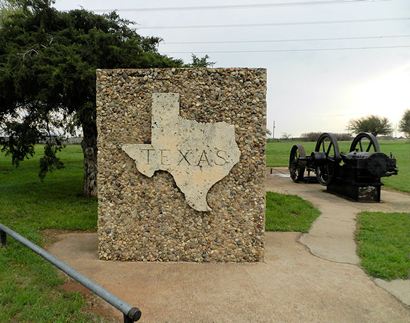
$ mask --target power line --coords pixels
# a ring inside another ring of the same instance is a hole
[[[267,3],[246,4],[222,5],[198,6],[190,6],[168,7],[152,7],[130,8],[108,9],[91,9],[96,12],[117,11],[128,12],[135,11],[143,12],[152,11],[171,11],[194,10],[204,10],[227,9],[236,9],[259,8],[275,7],[296,6],[323,5],[334,4],[362,3],[372,1],[370,2],[383,1],[392,1],[390,0],[330,0],[326,1],[307,1],[289,2]]]
[[[275,26],[305,25],[335,24],[352,23],[374,22],[391,21],[401,21],[410,20],[410,17],[397,17],[395,18],[384,18],[362,19],[334,20],[332,21],[313,21],[291,22],[263,23],[243,24],[227,24],[205,25],[187,25],[151,26],[147,26],[137,27],[137,29],[191,29],[214,28],[225,28],[248,27]]]
[[[403,38],[410,37],[410,35],[380,35],[376,36],[372,36],[344,37],[322,38],[306,38],[284,39],[262,40],[233,40],[211,41],[188,41],[172,42],[164,41],[160,43],[162,44],[215,44],[238,43],[266,43],[289,42],[294,42],[317,41],[322,41],[345,40],[352,40],[375,39],[398,38]]]
[[[360,50],[377,49],[400,48],[410,48],[410,45],[398,45],[394,46],[377,46],[355,47],[346,47],[324,48],[316,48],[294,49],[284,49],[262,50],[232,50],[210,51],[166,51],[162,53],[166,54],[203,54],[226,53],[262,53],[285,52],[302,52],[325,51],[349,50]]]

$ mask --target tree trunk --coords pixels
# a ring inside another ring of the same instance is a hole
[[[88,197],[97,196],[97,131],[95,123],[94,125],[83,125],[83,140],[81,144],[83,152],[84,158],[84,175],[83,190],[83,194]]]

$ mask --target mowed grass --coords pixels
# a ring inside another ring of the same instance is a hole
[[[380,278],[389,280],[394,279],[410,279],[410,213],[392,213],[370,212],[362,212],[358,218],[358,228],[356,233],[356,237],[358,248],[358,253],[361,258],[361,265],[369,275]]]
[[[81,197],[82,169],[82,152],[80,146],[74,145],[65,148],[60,155],[65,164],[65,169],[48,174],[44,182],[40,182],[38,177],[39,161],[41,154],[41,147],[37,147],[38,152],[34,158],[23,162],[17,169],[11,165],[10,158],[0,154],[0,222],[18,232],[32,241],[41,245],[45,244],[40,231],[45,229],[96,230],[97,212],[97,200]],[[8,236],[8,248],[0,248],[0,322],[85,322],[100,321],[84,311],[85,305],[85,300],[80,294],[66,292],[60,287],[64,280],[54,267]]]
[[[410,192],[410,140],[380,140],[379,142],[382,152],[388,155],[392,153],[397,160],[397,164],[399,169],[399,174],[396,176],[386,177],[382,178],[382,182],[388,187],[405,192]],[[294,144],[302,144],[304,147],[307,155],[309,155],[314,149],[316,142],[305,142],[289,140],[283,140],[285,141],[268,142],[266,148],[266,164],[270,167],[275,167],[282,166],[287,167],[289,162],[289,156],[291,148]],[[349,151],[351,141],[338,141],[340,151],[345,153]]]
[[[302,232],[308,232],[313,222],[320,214],[319,210],[314,207],[311,203],[297,196],[282,194],[271,192],[267,192],[266,197],[266,212],[265,225],[266,231]]]
[[[396,159],[399,170],[399,174],[396,176],[386,177],[382,179],[382,182],[388,187],[402,191],[406,192],[410,192],[410,140],[394,141],[390,141],[386,140],[380,142],[381,147],[381,151],[389,155],[390,151]]]
[[[311,152],[313,152],[316,144],[316,142],[306,142],[294,140],[285,140],[283,141],[267,142],[266,147],[266,165],[269,167],[279,167],[288,166],[289,162],[290,151],[293,145],[297,144],[301,144],[305,149],[306,155],[310,155]],[[348,151],[350,147],[351,142],[342,141],[338,142],[340,150],[344,152]]]

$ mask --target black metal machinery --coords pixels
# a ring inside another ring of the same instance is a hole
[[[340,152],[338,143],[335,135],[331,133],[323,133],[317,140],[314,152],[307,156],[304,147],[299,144],[293,146],[290,152],[289,167],[291,179],[295,182],[318,182],[327,187],[328,191],[346,196],[358,201],[373,201],[380,202],[381,177],[397,175],[398,171],[396,164],[396,160],[392,155],[388,156],[380,151],[380,147],[376,137],[369,133],[360,133],[355,137],[350,146],[349,153],[345,154]],[[304,176],[306,170],[309,176]],[[310,173],[315,173],[315,176],[310,176]]]

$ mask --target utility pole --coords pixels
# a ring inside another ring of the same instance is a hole
[[[272,139],[276,138],[275,137],[275,119],[273,122],[272,135]]]

